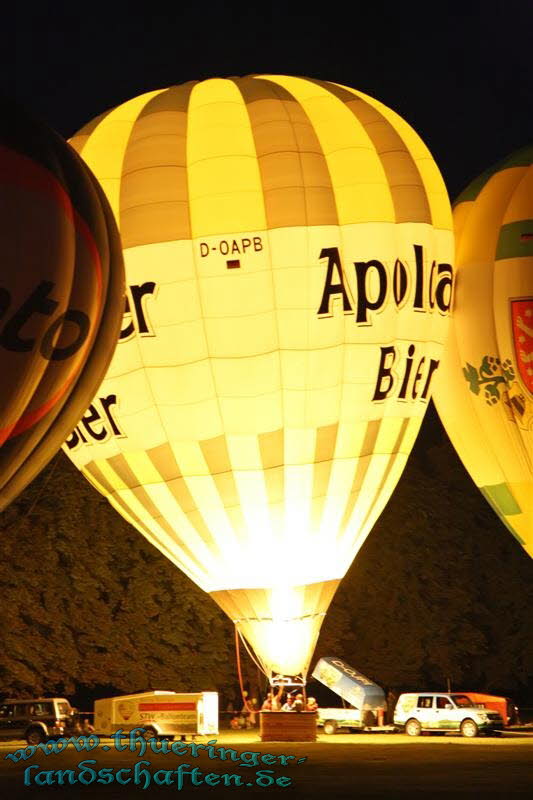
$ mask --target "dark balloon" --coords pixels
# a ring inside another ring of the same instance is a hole
[[[36,475],[54,455],[86,409],[104,375],[117,342],[123,311],[124,275],[120,239],[108,201],[89,168],[60,136],[13,104],[4,104],[0,133],[0,509],[4,508]]]

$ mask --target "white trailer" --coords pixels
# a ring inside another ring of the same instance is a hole
[[[360,710],[352,707],[348,708],[333,707],[329,708],[323,707],[319,707],[317,714],[317,726],[323,726],[325,734],[335,734],[338,729],[359,730],[364,727]]]
[[[154,691],[108,698],[95,701],[94,714],[94,725],[96,734],[109,735],[120,729],[127,733],[136,728],[144,728],[146,738],[153,736],[162,736],[171,737],[188,734],[202,734],[209,735],[218,733],[218,692],[178,693],[167,691]]]
[[[390,728],[382,724],[386,706],[384,691],[376,684],[361,673],[348,665],[341,659],[334,657],[324,657],[319,660],[313,672],[312,676],[340,696],[348,707],[339,707],[333,708],[319,707],[317,717],[317,725],[323,726],[325,734],[332,734],[341,728],[353,730],[379,730],[383,731]]]

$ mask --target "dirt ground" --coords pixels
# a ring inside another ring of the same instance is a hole
[[[48,754],[38,750],[32,757],[15,762],[7,756],[24,743],[4,743],[0,745],[0,794],[7,798],[65,798],[76,800],[141,797],[181,792],[199,800],[208,796],[215,800],[222,800],[238,793],[257,795],[275,792],[295,798],[416,798],[450,797],[454,798],[509,798],[533,796],[533,735],[506,732],[502,737],[467,739],[452,735],[411,738],[401,734],[353,734],[321,735],[316,743],[261,743],[256,731],[221,733],[209,750],[184,745],[181,752],[155,753],[149,749],[143,754],[134,745],[118,751],[111,740],[104,740],[90,752],[78,752],[71,744],[62,754]],[[180,765],[182,770],[180,787],[178,777]],[[209,747],[206,739],[197,741]]]

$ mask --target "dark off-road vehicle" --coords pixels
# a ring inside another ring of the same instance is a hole
[[[0,739],[18,740],[25,739],[29,744],[34,745],[47,741],[52,738],[70,734],[74,717],[74,711],[66,698],[37,698],[35,699],[12,699],[3,701],[0,705]]]

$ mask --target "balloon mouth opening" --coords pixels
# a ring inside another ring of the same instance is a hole
[[[309,663],[325,613],[320,612],[300,616],[287,617],[283,615],[271,617],[252,617],[234,620],[237,630],[246,641],[244,643],[249,653],[261,667],[272,686],[289,685],[296,686],[305,684]]]
[[[270,682],[273,676],[296,676],[296,686],[305,680],[310,662],[327,609],[338,585],[338,580],[300,586],[286,586],[273,589],[251,590],[235,590],[212,593],[213,598],[232,620],[250,657]]]

